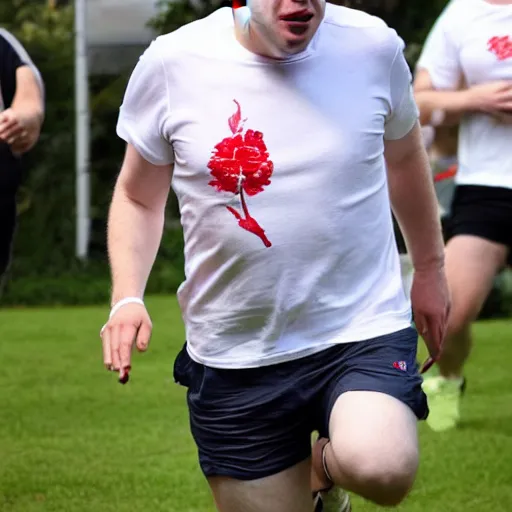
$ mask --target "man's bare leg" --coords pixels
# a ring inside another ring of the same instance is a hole
[[[330,440],[319,440],[313,450],[312,486],[314,491],[328,488],[332,483],[358,495],[381,506],[394,506],[403,501],[408,494],[414,482],[418,466],[419,453],[417,435],[417,419],[410,408],[395,398],[382,393],[362,391],[346,392],[338,398],[332,411],[329,428]],[[325,449],[325,462],[331,481],[326,474],[321,456]]]
[[[313,512],[313,500],[310,485],[311,464],[308,460],[275,475],[252,481],[243,481],[225,477],[214,477],[208,479],[219,512]]]
[[[430,414],[427,422],[434,431],[442,431],[455,427],[460,420],[460,402],[464,384],[463,375],[465,363],[470,354],[472,347],[471,325],[477,318],[491,290],[495,277],[506,262],[507,250],[505,246],[475,236],[459,235],[449,241],[446,248],[446,273],[452,299],[452,307],[448,323],[447,335],[441,357],[438,363],[440,376],[426,376],[423,387],[429,398]]]

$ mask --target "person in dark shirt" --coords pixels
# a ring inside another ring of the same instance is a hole
[[[2,285],[10,260],[12,243],[16,224],[16,195],[21,181],[22,155],[27,152],[37,143],[44,117],[44,86],[39,72],[23,47],[11,33],[0,27],[0,286]]]

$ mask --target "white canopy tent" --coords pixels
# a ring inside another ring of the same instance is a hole
[[[128,45],[146,45],[154,36],[145,24],[157,11],[157,0],[75,0],[75,72],[76,150],[76,256],[83,260],[87,259],[90,235],[90,139],[89,90],[88,86],[89,66],[89,56],[92,49],[100,47],[105,48]]]

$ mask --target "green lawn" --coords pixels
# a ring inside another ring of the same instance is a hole
[[[132,381],[127,387],[120,386],[113,375],[103,371],[98,333],[107,312],[100,308],[1,311],[0,319],[0,512],[6,512],[213,512],[210,495],[196,463],[196,454],[189,432],[183,389],[173,383],[171,370],[174,357],[183,340],[183,329],[175,298],[153,298],[148,301],[155,327],[151,350],[135,359]],[[458,431],[435,436],[425,424],[421,426],[422,464],[415,490],[400,510],[415,512],[512,512],[512,322],[501,321],[477,324],[475,353],[467,372],[469,386],[464,405],[464,423]],[[356,499],[354,512],[369,512],[377,509]]]

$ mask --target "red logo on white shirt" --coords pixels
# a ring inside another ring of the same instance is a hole
[[[230,192],[240,196],[242,215],[234,208],[230,206],[225,206],[235,217],[238,221],[239,226],[259,237],[267,248],[272,245],[266,236],[264,231],[254,218],[250,216],[244,194],[253,196],[263,191],[265,186],[269,185],[274,166],[271,160],[261,132],[250,129],[244,132],[243,126],[246,120],[242,120],[240,103],[234,100],[238,110],[229,118],[228,122],[232,135],[225,138],[215,146],[207,166],[210,170],[214,179],[210,181],[209,185],[214,187],[221,192]]]
[[[508,36],[496,36],[491,38],[488,42],[488,50],[493,53],[497,56],[498,60],[502,61],[512,57],[512,39]]]

